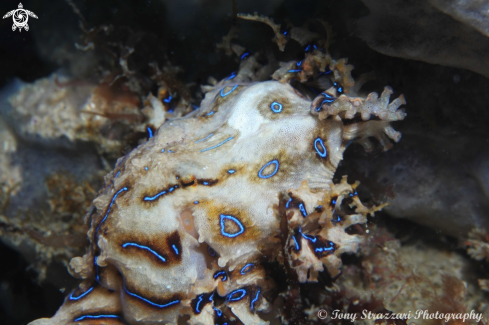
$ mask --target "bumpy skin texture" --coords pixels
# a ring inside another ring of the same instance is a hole
[[[344,95],[335,108],[328,109],[331,95],[323,94],[312,103],[289,85],[277,81],[243,83],[228,77],[207,94],[200,109],[183,118],[167,121],[150,140],[119,160],[115,170],[106,177],[105,186],[94,201],[92,212],[89,216],[91,245],[86,256],[73,259],[70,265],[72,274],[85,280],[76,291],[66,298],[65,303],[53,318],[37,320],[31,324],[113,323],[148,324],[176,324],[180,315],[190,315],[189,324],[231,324],[234,316],[245,324],[268,324],[255,312],[269,310],[270,302],[263,294],[272,291],[274,283],[266,277],[263,259],[275,260],[295,270],[300,282],[315,281],[324,264],[333,276],[339,273],[341,252],[356,252],[362,236],[345,234],[347,226],[366,222],[366,214],[373,212],[362,205],[355,192],[357,184],[349,185],[344,178],[340,184],[333,184],[332,178],[347,145],[355,140],[365,145],[366,138],[374,136],[384,140],[385,134],[398,141],[400,136],[388,126],[398,107],[388,106],[388,97],[350,98]],[[351,207],[349,215],[341,207],[343,200]],[[357,114],[344,115],[353,109]]]

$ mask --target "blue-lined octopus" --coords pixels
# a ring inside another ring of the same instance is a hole
[[[105,187],[99,193],[88,216],[90,245],[86,255],[72,260],[69,272],[83,280],[78,289],[68,295],[63,305],[53,318],[36,320],[32,324],[157,324],[176,324],[185,320],[190,324],[270,324],[269,313],[278,294],[272,277],[267,275],[266,262],[278,262],[301,282],[314,282],[324,266],[333,277],[339,273],[342,252],[355,253],[363,236],[346,234],[345,229],[352,225],[365,223],[367,214],[378,210],[362,205],[355,190],[358,184],[348,184],[345,176],[339,184],[333,184],[333,176],[347,146],[356,141],[370,151],[369,137],[376,137],[384,148],[390,147],[389,138],[397,142],[401,136],[388,123],[403,119],[406,114],[399,108],[404,102],[403,96],[389,103],[392,91],[388,86],[380,96],[373,92],[365,98],[344,95],[334,86],[311,100],[287,83],[288,76],[280,81],[246,82],[233,74],[208,91],[199,109],[184,117],[167,121],[155,132],[154,136],[118,161],[115,169],[105,177]],[[349,205],[348,213],[341,207]]]

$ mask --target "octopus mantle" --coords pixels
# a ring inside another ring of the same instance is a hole
[[[350,225],[365,223],[367,214],[376,211],[362,205],[355,191],[357,184],[349,185],[345,178],[338,184],[333,184],[332,178],[348,144],[355,140],[369,149],[368,137],[376,137],[385,148],[391,144],[386,135],[397,142],[401,136],[389,126],[389,122],[404,118],[405,114],[397,108],[405,101],[401,98],[388,105],[391,91],[388,87],[380,97],[374,93],[365,98],[355,98],[342,95],[338,98],[325,92],[311,102],[290,85],[274,81],[251,83],[236,83],[231,80],[224,80],[205,96],[201,108],[182,118],[167,121],[151,139],[118,161],[116,169],[105,177],[105,185],[94,202],[88,221],[91,226],[88,234],[91,244],[86,255],[72,260],[69,272],[85,281],[71,294],[53,318],[37,320],[30,324],[83,324],[102,322],[106,324],[176,324],[182,316],[191,324],[231,324],[237,317],[243,324],[269,324],[259,316],[268,311],[275,295],[274,282],[267,276],[264,261],[276,261],[295,274],[300,282],[317,281],[317,274],[326,268],[332,276],[336,276],[341,266],[340,255],[345,252],[355,253],[363,237],[344,233]],[[349,212],[342,208],[346,204],[350,206]]]

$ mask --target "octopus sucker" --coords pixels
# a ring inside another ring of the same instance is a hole
[[[84,280],[78,289],[71,293],[53,318],[36,320],[30,324],[65,324],[94,322],[140,324],[176,324],[184,315],[190,324],[221,324],[235,318],[245,324],[269,324],[269,320],[262,319],[264,313],[269,312],[279,294],[277,284],[267,276],[267,267],[272,262],[280,265],[301,283],[318,281],[319,272],[328,272],[333,279],[341,273],[341,254],[356,253],[365,237],[345,231],[349,226],[366,224],[367,213],[371,215],[383,207],[367,207],[362,204],[356,191],[358,183],[349,184],[345,175],[338,184],[333,182],[333,177],[348,145],[354,141],[370,151],[374,146],[369,140],[375,137],[385,150],[402,137],[389,123],[405,119],[406,114],[401,107],[406,102],[403,96],[391,101],[392,89],[387,86],[381,94],[371,93],[364,97],[357,95],[346,59],[333,60],[330,54],[313,45],[303,61],[284,63],[273,75],[273,81],[248,81],[239,71],[208,87],[199,109],[181,118],[166,121],[157,129],[149,129],[150,138],[119,160],[114,171],[108,175],[88,217],[90,246],[86,255],[72,260],[69,270],[73,275]],[[331,72],[334,84],[314,97],[291,85],[292,80],[304,83],[308,78]],[[249,15],[239,17],[268,23],[273,29],[279,46],[285,46],[286,36],[272,20]],[[296,30],[293,34],[302,40],[309,40],[308,36]]]

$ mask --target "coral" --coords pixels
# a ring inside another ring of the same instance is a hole
[[[362,236],[349,233],[347,229],[365,223],[367,214],[372,214],[381,207],[368,208],[361,203],[355,190],[359,183],[348,184],[345,177],[339,184],[333,184],[333,176],[348,144],[355,141],[365,145],[367,137],[376,137],[387,147],[387,137],[397,141],[401,137],[389,127],[389,122],[403,119],[405,114],[396,111],[403,99],[388,104],[389,90],[380,97],[370,94],[367,99],[345,96],[335,97],[326,92],[312,101],[288,83],[275,81],[256,82],[242,81],[239,72],[209,87],[199,109],[181,118],[167,120],[148,141],[118,160],[115,169],[105,177],[105,184],[94,201],[88,217],[90,245],[85,256],[74,258],[70,263],[70,273],[83,280],[79,288],[70,294],[53,318],[36,320],[31,324],[67,324],[102,319],[106,323],[159,323],[174,324],[185,314],[190,324],[230,323],[237,319],[245,324],[268,324],[261,314],[270,310],[277,289],[273,280],[266,276],[268,262],[278,263],[300,282],[315,282],[319,273],[326,268],[333,277],[339,274],[342,253],[355,253],[362,241]]]
[[[467,253],[473,258],[477,260],[482,260],[489,261],[489,237],[487,233],[484,229],[475,228],[468,234],[468,238],[465,243],[467,247]]]

